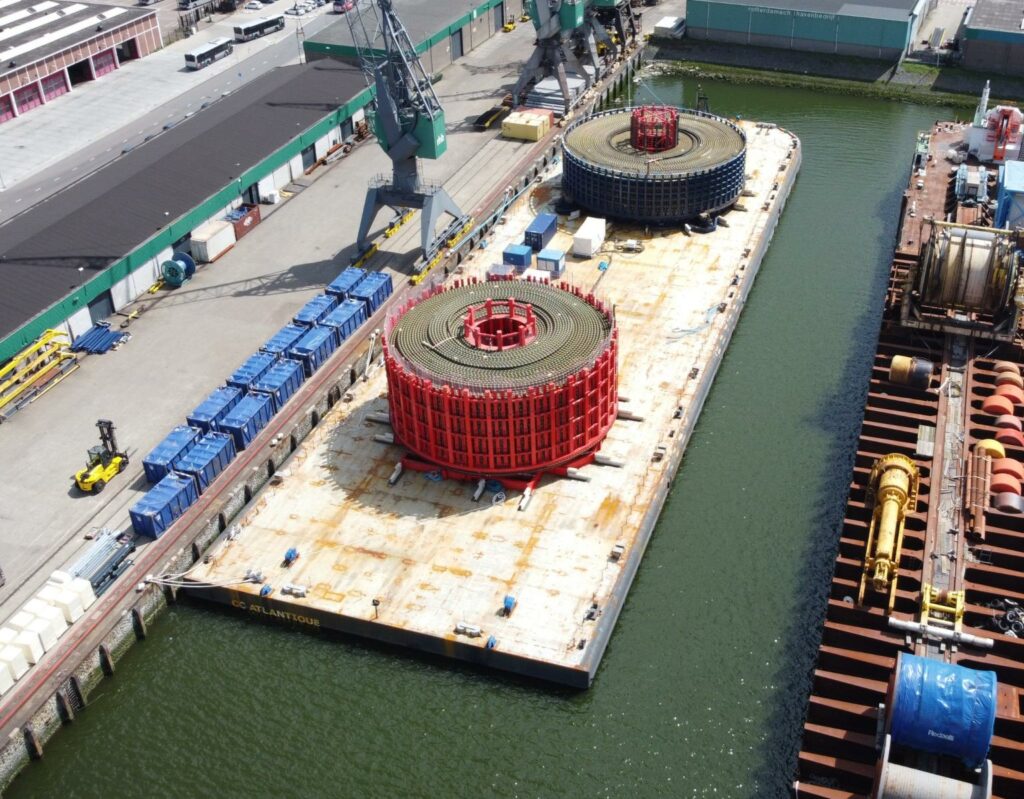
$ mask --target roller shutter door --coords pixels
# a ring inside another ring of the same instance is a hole
[[[20,113],[23,113],[42,104],[43,100],[37,83],[32,85],[23,87],[14,92],[14,98]]]
[[[494,7],[493,11],[494,17],[493,15],[494,29],[496,33],[502,30],[505,20],[505,10],[504,1]]]
[[[14,107],[10,95],[0,96],[0,123],[14,118]]]
[[[53,99],[69,91],[64,72],[61,71],[48,76],[41,81],[45,98],[48,101]]]
[[[94,74],[97,78],[113,71],[117,68],[115,56],[113,49],[102,52],[93,57]]]
[[[462,57],[464,53],[463,42],[463,32],[461,28],[451,35],[451,55],[452,61]]]

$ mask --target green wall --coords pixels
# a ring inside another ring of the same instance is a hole
[[[780,9],[769,7],[716,2],[712,0],[689,0],[687,7],[687,26],[695,30],[714,29],[745,35],[777,37],[781,39],[802,39],[841,45],[896,50],[904,50],[909,42],[912,20],[886,20],[798,10]]]
[[[366,106],[373,98],[374,91],[371,86],[244,173],[239,178],[204,201],[193,210],[172,222],[125,257],[117,261],[94,278],[11,334],[0,340],[0,365],[37,338],[45,329],[58,326],[97,297],[130,274],[145,265],[161,251],[168,247],[243,194],[244,190],[287,163],[304,149],[325,135],[331,129],[340,125],[356,111]]]

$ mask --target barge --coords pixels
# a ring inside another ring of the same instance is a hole
[[[685,193],[686,164],[698,160],[693,176],[714,215],[672,228],[608,222],[606,235],[596,237],[584,214],[564,212],[576,199],[565,192],[561,173],[571,154],[564,150],[510,206],[484,242],[446,278],[432,277],[413,289],[382,326],[384,349],[367,378],[336,404],[187,577],[186,593],[229,606],[246,615],[359,636],[578,688],[590,686],[693,429],[800,167],[799,139],[772,124],[728,121],[690,112],[653,113],[639,109],[631,124],[658,124],[660,152],[637,150],[632,185],[640,185],[658,161],[650,190]],[[610,125],[607,113],[572,124],[564,139],[582,141],[572,168],[586,171],[586,191],[614,205],[617,174],[599,167],[600,148],[590,148],[587,124]],[[515,436],[504,426],[527,397],[540,412],[527,433]],[[530,222],[542,233],[538,260],[517,261]],[[617,154],[629,148],[629,109],[618,135]],[[711,182],[715,157],[735,180]],[[715,124],[717,136],[688,136],[689,129]],[[568,421],[550,406],[567,396]],[[502,358],[508,374],[486,374]],[[495,264],[506,249],[515,263]],[[664,135],[665,119],[678,130]]]
[[[988,108],[985,92],[973,124],[939,123],[919,136],[900,221],[858,445],[797,764],[796,796],[825,799],[970,797],[1011,799],[1024,796],[1024,543],[1022,388],[1022,218],[1019,212],[1021,112],[1013,107]]]

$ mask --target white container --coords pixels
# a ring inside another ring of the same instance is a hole
[[[27,662],[31,665],[36,664],[42,657],[45,651],[39,635],[31,631],[26,630],[18,633],[12,645],[20,649]]]
[[[233,225],[225,220],[217,220],[206,224],[195,230],[191,236],[191,252],[196,261],[202,263],[209,263],[214,261],[232,247],[236,241]]]
[[[0,696],[6,694],[14,685],[14,679],[10,672],[7,668],[0,668]]]
[[[578,257],[590,258],[598,253],[606,240],[607,230],[607,224],[605,218],[589,217],[579,227],[573,239],[573,254]]]
[[[69,589],[48,585],[39,592],[38,598],[59,609],[63,615],[66,622],[72,624],[84,615],[84,610],[76,592]]]
[[[29,665],[20,648],[12,644],[0,649],[0,669],[4,669],[8,670],[12,678],[16,681],[28,671]]]
[[[64,633],[67,628],[67,624],[62,611],[38,598],[35,598],[26,603],[24,610],[37,617],[46,620],[50,625],[53,632],[58,638]]]
[[[96,596],[90,582],[83,578],[74,578],[71,582],[68,588],[76,593],[84,610],[87,610],[96,600]]]
[[[53,572],[52,572],[47,582],[48,584],[61,585],[65,585],[71,583],[74,578],[66,572],[58,570]]]
[[[58,636],[54,631],[53,625],[48,621],[44,619],[36,618],[25,632],[30,632],[38,636],[45,651],[49,651],[57,644]]]
[[[24,610],[14,615],[8,622],[6,626],[16,632],[19,632],[28,628],[37,618],[33,613]]]

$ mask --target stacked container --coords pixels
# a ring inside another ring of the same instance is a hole
[[[237,388],[228,386],[217,389],[186,418],[189,425],[196,427],[205,432],[218,429],[218,424],[240,401],[243,395],[242,391]]]
[[[547,247],[557,231],[557,216],[549,213],[542,213],[537,216],[525,230],[524,243],[530,247],[535,253]]]
[[[533,252],[532,248],[526,245],[509,245],[503,252],[503,263],[513,266],[518,273],[524,272],[532,266]]]
[[[552,279],[561,277],[565,270],[565,263],[566,257],[564,251],[553,249],[544,249],[537,255],[537,269],[549,273]]]
[[[261,351],[277,355],[282,355],[304,335],[308,330],[307,326],[290,323],[277,332],[274,336],[261,347]]]
[[[236,455],[236,450],[233,437],[228,433],[210,432],[197,442],[186,457],[181,460],[176,469],[183,474],[192,476],[196,481],[199,492],[202,493],[230,463]]]
[[[161,536],[198,498],[198,491],[193,477],[172,473],[166,476],[143,496],[129,511],[133,528],[137,534],[155,539]]]
[[[338,300],[336,296],[328,294],[319,295],[306,303],[294,317],[294,322],[299,325],[311,326],[320,323],[325,316],[329,313],[337,306]]]
[[[144,472],[149,483],[156,483],[170,472],[176,468],[178,461],[186,455],[203,433],[199,428],[187,426],[176,426],[146,457],[143,461]]]
[[[330,327],[314,327],[289,350],[288,357],[301,361],[307,378],[311,377],[314,372],[326,361],[338,346],[337,334],[335,329]]]
[[[233,436],[237,450],[244,450],[271,419],[274,414],[273,402],[269,395],[263,394],[248,394],[218,423],[218,429]]]
[[[339,306],[322,320],[323,325],[337,329],[339,343],[350,337],[367,318],[367,311],[365,302],[352,299],[344,299]]]
[[[262,377],[277,360],[279,356],[264,352],[258,352],[252,356],[235,371],[226,381],[228,386],[235,387],[244,391],[255,381]]]
[[[348,298],[349,292],[359,284],[367,274],[365,270],[355,267],[348,267],[339,274],[326,288],[326,293],[334,295],[340,298]]]
[[[369,274],[355,287],[349,291],[349,298],[356,300],[361,300],[366,303],[368,316],[372,315],[386,300],[391,294],[393,289],[391,277],[387,274],[378,272]]]
[[[283,359],[275,364],[259,379],[252,384],[252,391],[269,395],[272,399],[275,413],[281,409],[292,395],[298,390],[305,378],[301,362],[289,359]]]

